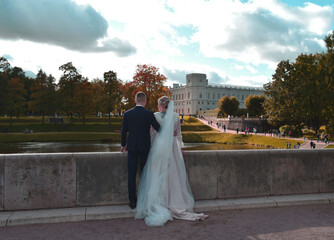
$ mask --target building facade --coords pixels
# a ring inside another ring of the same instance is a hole
[[[248,87],[228,85],[209,85],[208,80],[205,75],[207,74],[197,73],[186,74],[186,85],[173,84],[173,86],[170,90],[172,94],[172,98],[174,102],[174,108],[177,113],[187,115],[197,115],[200,111],[204,111],[217,108],[218,100],[225,96],[231,97],[232,96],[236,97],[240,103],[239,108],[245,108],[244,103],[247,96],[252,95],[264,95],[264,89],[260,87]]]

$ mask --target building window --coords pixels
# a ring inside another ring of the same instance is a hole
[[[220,99],[220,93],[218,93],[218,99]]]
[[[198,101],[198,104],[200,104],[200,101]]]
[[[213,106],[215,104],[213,101]]]
[[[244,95],[242,95],[242,100],[244,100]]]
[[[207,96],[208,100],[210,97],[210,93],[208,93]]]
[[[184,94],[182,94],[182,101],[184,98]]]
[[[203,104],[204,104],[203,100],[202,103]]]
[[[190,97],[190,92],[188,92],[188,100]]]
[[[207,102],[207,105],[209,105],[209,102]]]
[[[200,111],[202,111],[202,108],[200,108]]]
[[[213,99],[215,99],[215,93],[213,93]]]
[[[190,109],[188,107],[188,113],[190,113]]]
[[[199,98],[202,98],[202,93],[200,93]]]

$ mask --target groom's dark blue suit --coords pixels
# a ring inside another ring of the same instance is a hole
[[[128,153],[128,185],[129,199],[131,203],[136,203],[137,199],[136,194],[136,179],[137,165],[138,159],[140,156],[140,165],[142,170],[147,159],[151,144],[150,133],[150,129],[151,125],[156,131],[159,131],[160,126],[155,117],[152,111],[146,109],[142,106],[137,106],[125,112],[123,116],[121,135],[121,145],[122,147],[126,146]],[[129,134],[127,138],[127,133]]]

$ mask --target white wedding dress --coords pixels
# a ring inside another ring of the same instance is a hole
[[[173,112],[174,106],[170,101],[167,112],[158,112],[154,114],[161,127],[158,134],[153,130],[151,131],[152,141],[152,146],[145,166],[142,173],[138,191],[137,210],[135,218],[140,219],[145,218],[146,225],[153,226],[162,226],[169,220],[173,220],[173,218],[195,221],[206,219],[207,215],[193,213],[194,199],[190,189],[187,176],[181,149],[183,144],[182,139],[180,123],[178,114]],[[173,135],[175,131],[177,136]]]

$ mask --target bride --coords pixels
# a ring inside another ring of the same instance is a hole
[[[154,114],[161,127],[158,134],[155,130],[151,130],[152,146],[145,166],[142,173],[138,191],[137,212],[135,218],[140,219],[145,218],[145,223],[150,226],[162,226],[169,220],[173,220],[173,218],[195,221],[206,219],[207,215],[193,213],[194,199],[189,185],[181,149],[183,143],[182,140],[180,122],[178,114],[174,112],[174,103],[164,96],[158,100],[158,105],[159,111]]]

